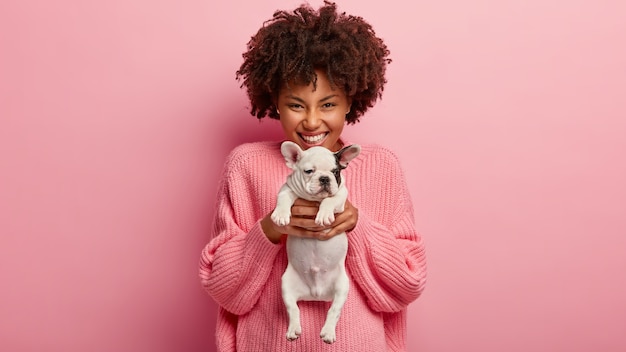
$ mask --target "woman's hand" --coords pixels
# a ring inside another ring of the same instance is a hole
[[[343,212],[335,214],[335,221],[327,226],[320,226],[315,223],[315,219],[319,206],[319,202],[308,201],[303,199],[297,199],[291,209],[291,216],[290,223],[285,226],[279,226],[273,223],[270,217],[271,213],[266,216],[261,222],[262,229],[270,241],[274,243],[278,243],[283,235],[287,234],[300,237],[315,238],[322,240],[330,239],[340,233],[350,231],[355,227],[358,220],[358,209],[353,206],[349,201],[346,201]]]

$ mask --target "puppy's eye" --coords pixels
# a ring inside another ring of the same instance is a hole
[[[313,172],[313,170],[311,169],[308,169],[304,170],[304,173],[308,175],[312,174]]]

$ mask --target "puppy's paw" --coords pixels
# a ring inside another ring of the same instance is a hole
[[[326,326],[324,326],[321,331],[320,336],[325,343],[331,344],[335,342],[336,341],[336,337],[335,330]]]
[[[271,216],[271,219],[276,225],[280,226],[284,226],[288,224],[289,224],[290,220],[291,213],[289,208],[285,209],[276,208],[273,212]]]
[[[325,210],[320,208],[316,216],[315,223],[320,226],[326,226],[331,224],[335,219],[335,215],[331,208],[331,210]]]
[[[288,328],[288,330],[286,334],[286,338],[291,341],[297,339],[301,334],[302,330],[300,325],[298,324],[290,324]]]
[[[315,218],[315,223],[319,225],[320,226],[327,226],[331,224],[335,221],[335,215],[332,211],[326,214],[325,214],[320,211]]]

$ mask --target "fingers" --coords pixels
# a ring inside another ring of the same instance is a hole
[[[325,230],[328,227],[321,226],[316,224],[314,218],[296,217],[292,217],[289,226],[294,228],[298,228],[304,230],[304,231],[317,232]]]
[[[322,240],[326,240],[331,238],[341,233],[346,232],[350,230],[355,227],[349,221],[345,221],[341,222],[340,220],[336,220],[335,223],[331,224],[328,230],[319,232],[316,238]]]
[[[319,226],[311,219],[297,218],[293,218],[287,229],[289,234],[301,237],[314,238],[321,240],[327,240],[337,235],[338,234],[346,232],[354,228],[356,221],[354,217],[347,215],[338,216],[334,222],[327,226]]]
[[[316,238],[322,240],[326,240],[335,236],[340,233],[347,232],[351,230],[355,227],[358,220],[358,209],[353,206],[349,201],[346,201],[345,207],[342,213],[335,214],[335,221],[327,226],[321,226],[316,224],[314,220],[319,209],[319,203],[302,199],[297,199],[291,209],[292,216],[290,223],[282,228],[283,233],[287,233],[293,235],[301,237]]]
[[[302,206],[318,207],[319,206],[319,202],[315,201],[311,201],[300,198],[297,198],[294,203],[293,205]]]
[[[300,217],[313,218],[315,217],[318,211],[319,206],[318,202],[307,201],[302,199],[298,199],[291,208],[292,216]]]

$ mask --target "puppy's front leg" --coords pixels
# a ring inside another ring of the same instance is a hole
[[[281,188],[277,196],[277,202],[276,207],[271,216],[272,221],[279,226],[284,226],[289,224],[291,215],[291,208],[297,198],[296,194],[292,191],[290,187],[285,184]]]
[[[330,225],[335,219],[335,213],[343,212],[347,198],[347,191],[344,187],[339,190],[335,196],[326,198],[321,201],[317,215],[315,220],[316,224],[321,225]]]

